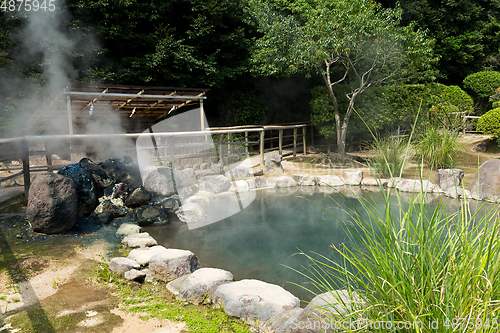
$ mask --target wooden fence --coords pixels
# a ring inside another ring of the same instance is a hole
[[[290,154],[297,155],[299,148],[306,155],[307,127],[311,127],[311,123],[299,123],[301,124],[262,126],[247,126],[216,128],[211,128],[204,131],[118,134],[58,135],[28,136],[0,139],[0,162],[9,162],[15,160],[22,160],[22,166],[9,167],[9,171],[14,173],[4,177],[0,177],[0,182],[5,181],[23,176],[26,197],[28,196],[32,172],[51,172],[62,168],[68,164],[53,164],[52,155],[68,156],[71,162],[77,162],[81,158],[87,156],[97,161],[101,160],[97,154],[106,151],[107,156],[101,159],[126,155],[136,156],[137,152],[135,144],[139,139],[150,139],[151,144],[137,148],[143,151],[149,151],[149,156],[154,160],[171,162],[173,167],[188,164],[199,163],[216,159],[223,166],[229,164],[243,155],[259,155],[260,166],[264,166],[264,153],[270,151],[276,151],[282,156],[286,148],[291,148]],[[30,159],[33,155],[45,159],[45,165],[30,166]],[[116,144],[123,141],[128,141],[128,145]]]

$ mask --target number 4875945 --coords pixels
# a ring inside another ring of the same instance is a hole
[[[41,10],[45,11],[50,10],[48,11],[53,11],[56,9],[55,4],[55,0],[0,0],[0,10],[13,12],[14,11],[37,11]]]

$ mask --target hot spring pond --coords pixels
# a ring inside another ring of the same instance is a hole
[[[282,286],[302,300],[311,300],[311,294],[288,282],[296,283],[308,286],[307,279],[286,266],[303,271],[302,267],[310,264],[303,255],[297,255],[299,251],[320,253],[336,260],[340,260],[340,256],[329,246],[333,244],[339,248],[342,244],[353,246],[347,235],[342,221],[349,223],[352,219],[346,211],[352,212],[354,208],[363,213],[363,208],[359,202],[347,188],[339,187],[332,193],[315,193],[315,188],[306,188],[261,190],[254,192],[255,198],[249,205],[239,212],[220,221],[193,229],[175,219],[167,225],[143,228],[149,233],[162,245],[168,248],[188,249],[197,255],[203,267],[214,267],[227,270],[233,273],[235,280],[246,279],[257,279]],[[385,206],[383,195],[377,191],[366,191],[356,188],[356,195],[370,201],[374,200],[381,207]],[[213,209],[224,209],[228,200],[222,196],[217,198]],[[395,195],[391,195],[390,205],[395,214],[399,215],[398,201]],[[448,210],[456,210],[457,200],[443,199]],[[442,200],[436,195],[429,203],[429,208],[434,208]],[[403,199],[412,195],[402,193]],[[337,217],[331,216],[322,206]]]

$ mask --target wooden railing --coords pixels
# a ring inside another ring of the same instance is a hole
[[[5,177],[0,177],[0,182],[23,176],[26,197],[28,196],[31,178],[31,174],[35,172],[49,172],[63,168],[66,164],[53,164],[52,155],[54,154],[70,156],[71,162],[77,162],[80,158],[101,152],[100,148],[95,148],[94,144],[112,143],[122,139],[134,143],[140,138],[151,138],[152,146],[144,146],[139,149],[150,151],[153,159],[166,160],[180,164],[186,164],[189,159],[207,160],[216,157],[222,166],[231,163],[232,157],[242,155],[257,155],[253,152],[258,150],[260,166],[264,166],[264,155],[266,151],[274,151],[278,148],[278,153],[282,155],[285,148],[292,148],[292,155],[297,156],[298,148],[302,148],[303,155],[307,153],[306,139],[307,135],[306,129],[312,125],[309,123],[263,126],[245,126],[218,128],[211,128],[204,131],[181,132],[143,133],[119,134],[89,134],[28,136],[0,139],[0,162],[9,162],[15,160],[22,160],[22,166],[8,168],[13,173]],[[128,154],[134,156],[137,152],[135,144],[109,148],[108,153],[115,157]],[[36,166],[30,166],[30,156],[44,156],[46,165]],[[273,135],[277,130],[278,136]]]

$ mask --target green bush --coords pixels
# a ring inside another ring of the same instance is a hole
[[[415,144],[416,156],[419,160],[425,162],[431,169],[446,168],[451,168],[455,165],[453,155],[459,151],[461,147],[458,141],[458,134],[455,132],[435,126],[430,126],[422,132],[418,137]]]
[[[482,71],[469,75],[464,79],[463,84],[465,88],[470,90],[480,98],[488,98],[495,93],[495,91],[500,85],[500,72],[494,71]]]
[[[500,138],[500,108],[496,108],[489,111],[482,115],[478,122],[477,126],[477,130],[486,134],[491,134],[495,138]]]

